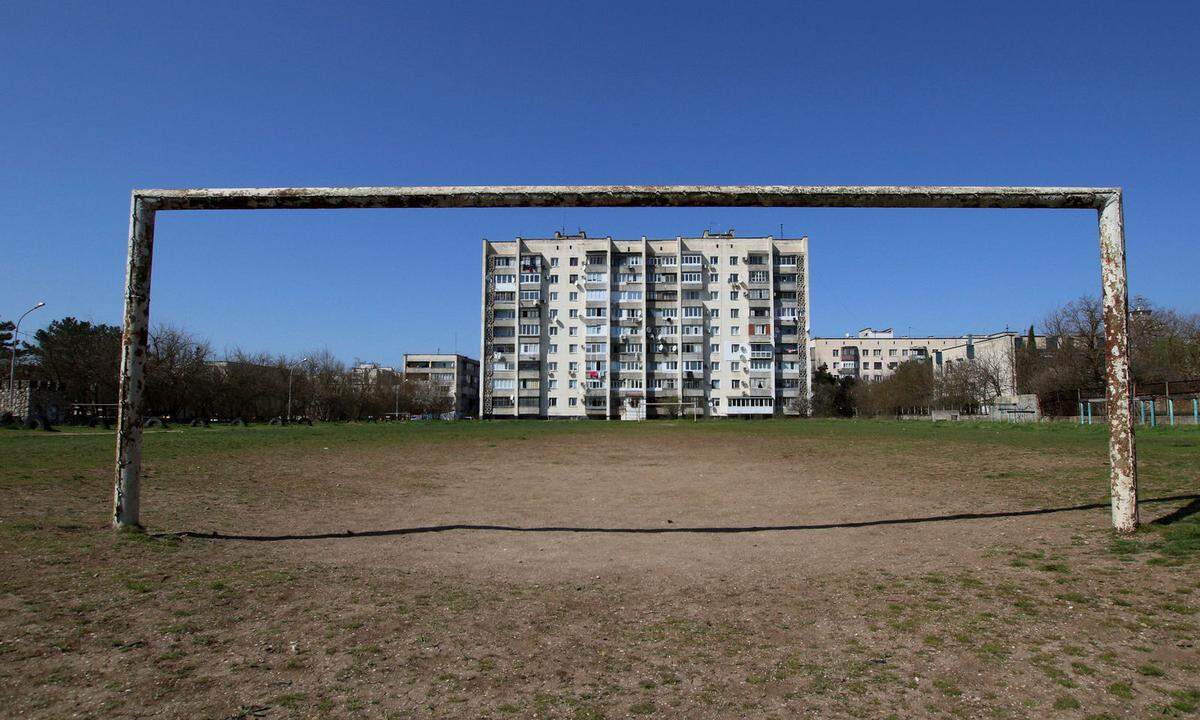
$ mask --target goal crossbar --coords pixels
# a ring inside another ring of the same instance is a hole
[[[1138,526],[1136,461],[1128,346],[1128,292],[1121,188],[1109,187],[898,186],[702,185],[590,185],[586,186],[457,186],[431,187],[259,188],[136,190],[132,192],[118,403],[118,426],[114,486],[113,522],[117,528],[140,528],[140,487],[144,388],[155,217],[157,212],[184,210],[563,207],[791,207],[1065,209],[1096,210],[1098,217],[1106,357],[1106,399],[1108,403],[1110,487],[1113,526],[1120,532],[1133,532]]]

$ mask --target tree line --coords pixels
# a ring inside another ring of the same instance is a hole
[[[1014,373],[1017,393],[1037,395],[1043,413],[1051,415],[1074,415],[1080,398],[1105,396],[1105,345],[1102,301],[1096,296],[1084,296],[1053,310],[1042,320],[1040,330],[1032,324],[1011,358],[985,357],[967,363],[947,365],[936,372],[930,359],[923,362],[912,360],[899,364],[893,374],[880,381],[860,382],[852,377],[836,377],[825,367],[817,368],[813,376],[812,414],[829,417],[870,416],[895,416],[920,408],[965,410],[993,401],[1005,389],[1004,374]],[[1188,314],[1159,306],[1140,296],[1132,301],[1129,322],[1131,369],[1135,389],[1154,391],[1165,383],[1200,379],[1200,314]]]
[[[146,415],[185,419],[204,418],[266,420],[287,415],[290,377],[293,416],[325,421],[350,420],[391,414],[436,414],[451,410],[454,402],[443,387],[424,381],[408,381],[392,372],[358,372],[325,350],[312,351],[305,359],[235,349],[218,358],[208,341],[175,326],[159,325],[149,333],[144,396]],[[67,402],[96,405],[98,410],[117,402],[121,328],[65,316],[33,334],[31,340],[13,337],[5,341],[6,357],[16,344],[18,379],[46,380],[63,384]]]

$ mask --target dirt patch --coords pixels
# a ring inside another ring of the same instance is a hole
[[[1190,554],[1163,555],[1156,532],[1118,543],[1108,533],[1105,500],[1103,436],[963,428],[941,432],[886,423],[645,424],[637,426],[464,425],[449,429],[351,428],[223,436],[182,433],[150,446],[144,505],[152,531],[217,533],[218,538],[117,536],[106,529],[108,448],[74,458],[48,451],[2,476],[12,504],[0,512],[0,715],[15,717],[796,717],[1098,717],[1187,716],[1200,706],[1200,658],[1195,645],[1200,576]],[[1173,513],[1186,524],[1199,487],[1200,434],[1143,439],[1144,498],[1181,497],[1145,505],[1147,519]]]

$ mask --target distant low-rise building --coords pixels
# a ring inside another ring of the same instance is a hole
[[[393,380],[398,381],[401,375],[392,367],[382,366],[376,363],[367,362],[365,363],[358,363],[352,370],[352,375],[355,382],[363,384],[372,385],[378,384],[386,380]]]
[[[425,382],[445,388],[446,392],[453,400],[451,412],[457,418],[465,418],[477,416],[479,408],[479,360],[456,354],[405,354],[404,356],[403,374],[406,381],[413,382]]]
[[[895,336],[892,328],[876,329],[867,327],[861,330],[854,336],[813,338],[810,353],[812,371],[824,366],[832,374],[839,377],[851,377],[861,381],[880,381],[890,376],[901,363],[912,360],[932,363],[934,372],[942,372],[957,364],[973,362],[995,374],[999,395],[1011,395],[1016,393],[1016,353],[1027,341],[1026,337],[1016,332],[1006,331],[987,334],[969,334],[954,336]],[[1048,341],[1043,335],[1033,338],[1040,348]]]

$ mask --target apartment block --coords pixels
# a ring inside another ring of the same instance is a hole
[[[673,410],[715,416],[799,413],[811,392],[808,356],[808,238],[738,237],[731,231],[663,240],[590,238],[585,234],[483,242],[481,415],[485,417],[527,417],[628,418],[662,416]]]
[[[455,418],[476,417],[479,411],[479,361],[462,355],[454,354],[406,354],[404,356],[403,373],[406,381],[426,382],[442,387],[453,400],[452,412]]]
[[[879,330],[867,327],[861,330],[854,336],[812,338],[810,350],[810,368],[813,372],[824,365],[833,376],[852,377],[859,380],[881,380],[891,375],[900,363],[910,360],[927,361],[934,357],[932,353],[965,343],[969,336],[937,336],[895,337],[892,328]]]
[[[1009,331],[985,334],[969,334],[957,336],[895,336],[891,328],[880,330],[865,327],[854,336],[812,338],[810,348],[810,369],[814,372],[823,365],[832,375],[866,381],[878,381],[889,377],[901,363],[911,360],[931,363],[936,372],[956,363],[972,362],[985,363],[1001,378],[1002,394],[1014,394],[1016,385],[1015,354],[1027,340],[1022,334]],[[1043,335],[1033,338],[1041,347],[1048,341]]]

